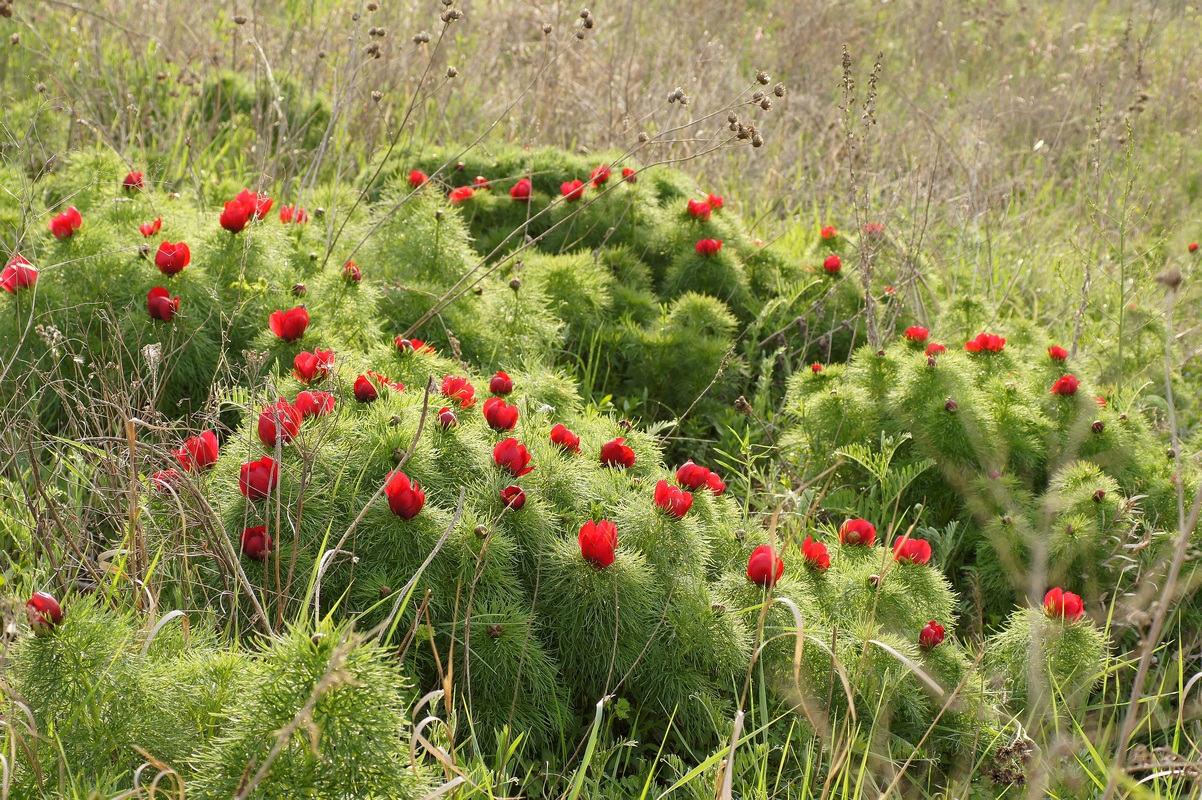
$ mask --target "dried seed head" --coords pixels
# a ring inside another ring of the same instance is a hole
[[[359,21],[361,15],[357,12],[353,12],[351,16],[352,21]]]
[[[783,83],[777,83],[773,88],[773,94],[777,97],[782,97],[785,95],[786,91],[785,87]]]
[[[424,44],[430,42],[430,37],[429,33],[425,32],[420,32],[415,34],[413,38],[414,43],[419,44]]]
[[[587,29],[593,29],[595,22],[591,16],[583,20],[583,27]]]
[[[373,90],[371,93],[371,98],[374,102],[379,103],[383,96],[382,92],[378,90]]]
[[[753,409],[744,396],[740,395],[736,400],[734,404],[735,409],[741,413],[750,415]]]
[[[515,277],[509,281],[509,286],[513,291],[517,292],[521,287],[521,280]]]
[[[458,69],[453,66],[448,66],[446,73],[446,78],[451,79],[456,78],[459,73]]]
[[[161,71],[156,74],[156,81],[161,82],[166,81],[169,77],[168,73]]]
[[[757,91],[753,93],[752,98],[753,102],[757,102],[765,97],[765,92],[756,90]]]
[[[586,37],[585,30],[581,29],[576,31],[575,35],[578,40],[582,40]]]
[[[240,26],[245,25],[248,20],[246,16],[242,15],[237,15],[232,18],[234,23]]]
[[[553,26],[548,23],[544,23],[542,26],[542,31],[545,35],[549,35],[553,30]]]
[[[645,143],[649,141],[650,137],[647,132],[643,131],[638,134],[637,139],[638,143]]]
[[[763,137],[758,133],[753,134],[751,138],[751,143],[753,147],[758,148],[763,146],[764,142]]]
[[[582,19],[586,19],[591,16],[591,12],[588,8],[584,8],[578,13]]]
[[[1175,292],[1180,286],[1183,281],[1183,276],[1179,268],[1174,266],[1167,269],[1155,277],[1155,280],[1163,285],[1171,291]]]
[[[767,72],[761,70],[757,72],[756,77],[757,82],[763,85],[768,85],[771,79]]]
[[[41,94],[47,94],[47,88],[45,82],[40,82],[35,85],[35,92]]]
[[[365,7],[370,12],[375,12],[378,8],[378,4],[374,2],[368,2]]]
[[[319,50],[317,54],[318,59],[325,59],[327,54],[325,50]]]
[[[20,37],[19,33],[12,33],[9,40],[11,46],[16,46],[20,44]]]
[[[760,108],[766,111],[771,109],[772,104],[770,99],[764,98],[760,103]]]
[[[445,23],[449,23],[461,19],[463,15],[462,11],[452,8],[444,12],[439,18]]]

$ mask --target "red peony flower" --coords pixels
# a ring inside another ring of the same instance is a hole
[[[474,195],[474,188],[465,186],[463,187],[458,187],[450,191],[448,195],[448,199],[452,205],[458,205],[465,200],[471,199]]]
[[[71,237],[82,226],[82,219],[78,210],[72,206],[65,211],[55,216],[50,220],[49,229],[55,237],[61,240]]]
[[[215,464],[219,455],[219,444],[215,431],[208,430],[197,436],[188,437],[182,447],[172,452],[184,470],[197,472],[207,470]]]
[[[1050,346],[1047,350],[1049,357],[1055,361],[1062,362],[1067,359],[1069,354],[1068,351],[1061,347],[1057,346]]]
[[[1105,397],[1101,396],[1095,397],[1095,401],[1099,407],[1105,408],[1107,405],[1107,401]]]
[[[524,491],[519,487],[515,485],[511,485],[504,488],[500,491],[500,497],[503,505],[515,511],[521,510],[524,506],[526,501],[526,496]]]
[[[464,377],[446,375],[441,386],[441,393],[446,397],[457,402],[463,410],[470,408],[475,404],[474,386]]]
[[[161,217],[157,217],[152,222],[141,224],[139,228],[140,233],[145,237],[150,237],[160,232],[162,223]]]
[[[622,170],[622,179],[632,184],[637,182],[637,170],[627,167]]]
[[[695,490],[707,485],[711,472],[708,468],[696,464],[690,459],[677,470],[676,475],[676,479],[681,485],[689,488]]]
[[[519,411],[517,407],[512,405],[507,405],[501,397],[493,397],[486,400],[483,405],[483,415],[489,426],[495,430],[502,431],[512,430],[517,424],[519,417]]]
[[[410,520],[416,516],[424,506],[425,494],[416,480],[412,480],[404,473],[400,471],[394,471],[389,473],[386,479],[385,491],[390,509],[394,515],[398,516],[404,520]]]
[[[358,283],[361,279],[361,270],[353,260],[347,262],[344,266],[344,277],[352,282]]]
[[[917,326],[911,326],[905,330],[904,335],[908,342],[919,345],[926,343],[929,337],[929,330],[923,327]]]
[[[945,640],[945,631],[943,626],[932,620],[925,625],[920,632],[919,639],[920,647],[924,650],[930,650],[937,646]]]
[[[1187,250],[1191,253],[1196,252],[1199,248],[1199,244],[1196,242],[1191,242],[1188,246]]]
[[[400,353],[404,354],[415,353],[434,353],[434,348],[421,340],[413,339],[408,339],[398,336],[394,341],[395,345]]]
[[[595,522],[589,519],[581,527],[578,538],[582,556],[598,568],[606,568],[614,562],[617,539],[617,530],[614,523],[606,520]]]
[[[522,178],[511,188],[510,193],[512,199],[519,202],[529,202],[532,192],[532,183],[530,179],[526,178]]]
[[[323,416],[333,412],[336,404],[335,396],[328,392],[319,391],[315,392],[307,390],[299,392],[293,407],[301,413],[304,418]]]
[[[307,223],[309,216],[305,209],[294,206],[282,206],[279,216],[281,223],[286,224],[293,223],[299,225]]]
[[[52,595],[46,592],[39,591],[34,593],[26,603],[26,616],[31,628],[35,635],[42,636],[50,632],[63,621],[64,615],[60,605]]]
[[[715,496],[721,496],[724,492],[726,488],[726,484],[716,472],[711,471],[707,479],[706,485]]]
[[[602,445],[600,453],[600,463],[604,466],[614,466],[625,468],[632,467],[637,458],[632,448],[624,444],[626,438],[618,437]]]
[[[303,336],[309,323],[309,315],[305,307],[301,306],[286,311],[277,310],[269,316],[269,327],[276,336],[287,342],[295,341]]]
[[[722,240],[710,239],[701,239],[696,243],[695,247],[697,254],[705,257],[709,257],[718,253],[722,246]]]
[[[534,469],[535,465],[530,464],[531,457],[526,448],[515,438],[510,437],[499,442],[494,448],[494,460],[497,465],[507,470],[515,477],[521,477]]]
[[[802,554],[806,564],[810,568],[823,573],[830,567],[830,559],[828,549],[824,543],[807,536],[802,545]]]
[[[687,211],[689,215],[695,219],[703,221],[709,220],[713,210],[708,202],[689,199],[687,205]]]
[[[834,239],[838,236],[838,232],[835,226],[825,226],[820,229],[820,237],[824,240],[828,241]]]
[[[168,493],[174,490],[174,487],[181,483],[182,477],[178,471],[172,468],[155,472],[151,477],[152,488],[157,492]]]
[[[513,390],[513,382],[509,375],[503,371],[499,371],[490,379],[489,392],[495,395],[509,395]]]
[[[274,202],[268,195],[253,193],[249,189],[245,189],[236,196],[234,202],[241,204],[246,211],[248,219],[261,219],[269,212]]]
[[[237,200],[225,202],[223,211],[219,217],[219,223],[222,228],[233,234],[239,233],[246,227],[250,220],[253,212],[248,210],[246,206]]]
[[[486,191],[490,190],[491,186],[490,182],[486,177],[478,175],[473,179],[472,187],[477,190]]]
[[[569,452],[580,453],[580,438],[560,422],[552,428],[550,435],[550,441],[558,446],[565,451]]]
[[[0,288],[14,295],[18,290],[34,286],[38,278],[38,270],[34,267],[20,254],[14,254],[0,274]]]
[[[136,190],[142,190],[144,187],[143,173],[136,171],[129,171],[122,182],[123,189],[128,192]]]
[[[927,356],[932,356],[945,353],[947,349],[944,345],[936,342],[931,342],[925,350]]]
[[[335,361],[334,351],[316,349],[312,352],[303,351],[294,356],[293,373],[294,377],[300,382],[307,385],[313,381],[319,381],[326,378]]]
[[[862,226],[862,234],[871,237],[877,237],[884,234],[885,227],[883,223],[875,222],[871,222]]]
[[[811,365],[811,370],[813,374],[817,374],[824,371],[824,366],[821,364],[816,362]]]
[[[988,352],[993,353],[1001,352],[1005,346],[1006,340],[1002,337],[993,334],[985,333],[981,333],[975,338],[967,342],[964,349],[969,352],[974,353]]]
[[[170,322],[179,308],[180,297],[171,298],[168,290],[162,287],[154,287],[149,292],[147,298],[148,311],[151,318],[163,321]]]
[[[749,558],[746,573],[749,580],[763,587],[770,587],[780,580],[783,574],[784,566],[783,561],[770,545],[761,545],[753,550]]]
[[[1084,606],[1081,597],[1071,592],[1065,592],[1061,587],[1056,587],[1047,592],[1044,599],[1044,608],[1047,615],[1053,618],[1060,617],[1071,623],[1078,621],[1084,613]]]
[[[1056,380],[1050,390],[1051,394],[1063,396],[1071,396],[1076,394],[1080,381],[1073,375],[1069,374],[1063,376]]]
[[[264,407],[259,415],[257,429],[258,437],[265,447],[274,448],[277,442],[286,443],[292,440],[299,431],[304,416],[302,411],[296,408],[281,398],[274,406]]]
[[[240,544],[241,552],[249,558],[258,561],[264,561],[268,553],[273,550],[273,541],[264,525],[245,528],[240,537]]]
[[[840,273],[842,267],[840,258],[837,254],[833,254],[824,259],[823,267],[826,272],[832,275],[836,275]]]
[[[443,428],[450,428],[457,427],[458,423],[457,417],[449,407],[444,407],[439,410],[438,417],[439,421]]]
[[[155,260],[156,267],[165,275],[175,275],[187,267],[190,262],[190,250],[187,244],[183,242],[173,243],[163,240],[157,250]]]
[[[279,478],[279,466],[270,456],[263,456],[260,460],[243,463],[240,468],[239,489],[244,496],[251,500],[266,498],[274,490]]]
[[[607,182],[611,174],[611,167],[604,165],[599,165],[592,170],[590,174],[591,182],[594,188],[598,188]]]
[[[412,187],[417,188],[425,184],[429,179],[425,173],[419,170],[415,169],[408,174],[408,182]]]
[[[584,190],[584,184],[581,180],[577,179],[572,181],[561,183],[561,192],[566,202],[574,202],[582,198]]]
[[[893,549],[895,560],[900,563],[923,565],[929,564],[932,554],[932,549],[930,543],[924,540],[902,537],[894,541]]]
[[[845,520],[839,531],[840,543],[846,545],[871,547],[875,542],[876,532],[874,526],[866,520],[858,518]]]
[[[374,383],[365,375],[361,375],[357,377],[353,386],[353,392],[357,401],[361,403],[370,403],[375,401],[378,397],[378,391]]]
[[[724,204],[724,196],[717,195],[710,193],[712,194],[707,194],[707,204],[715,211],[723,208]]]
[[[661,480],[657,483],[654,493],[654,504],[669,515],[678,519],[683,518],[691,507],[693,500],[692,494],[670,484],[666,480]]]

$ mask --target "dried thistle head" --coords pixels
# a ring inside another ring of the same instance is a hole
[[[1180,269],[1176,265],[1168,268],[1156,276],[1155,280],[1167,288],[1170,292],[1176,292],[1183,281],[1183,275]]]

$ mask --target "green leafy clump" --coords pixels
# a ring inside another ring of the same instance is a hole
[[[998,680],[1003,691],[1003,701],[1016,713],[1052,704],[1069,709],[1078,707],[1101,677],[1106,667],[1108,647],[1105,635],[1087,620],[1075,622],[1048,617],[1039,609],[1019,609],[1011,615],[1005,628],[985,642],[985,664]]]
[[[790,423],[781,448],[800,465],[838,465],[830,504],[850,514],[866,502],[853,488],[867,476],[874,485],[892,482],[875,501],[884,513],[890,506],[919,513],[921,530],[934,537],[940,530],[957,531],[943,562],[959,583],[971,570],[979,578],[989,617],[1000,621],[1038,559],[1046,565],[1048,580],[1083,594],[1091,604],[1110,592],[1128,570],[1113,557],[1122,546],[1176,525],[1172,468],[1136,405],[1115,397],[1103,404],[1085,376],[1065,395],[1051,390],[1074,366],[1049,357],[1047,345],[1021,336],[996,352],[969,352],[949,341],[945,352],[929,351],[925,334],[918,342],[901,337],[880,352],[861,347],[848,364],[796,375],[790,385],[787,407]],[[863,456],[884,437],[894,443],[884,470],[875,474]],[[1136,556],[1142,560],[1153,559],[1154,546]]]

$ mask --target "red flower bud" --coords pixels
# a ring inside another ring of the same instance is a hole
[[[828,241],[834,239],[838,236],[838,232],[835,226],[831,225],[832,226],[825,226],[820,229],[820,237],[824,240]]]
[[[1069,355],[1068,351],[1061,347],[1057,346],[1050,346],[1047,350],[1049,357],[1053,360],[1061,362],[1065,361]]]
[[[308,311],[302,306],[286,311],[276,310],[269,316],[269,328],[278,337],[286,342],[290,342],[300,338],[304,335],[310,320]]]
[[[385,492],[391,512],[404,520],[409,520],[416,516],[424,506],[425,494],[416,480],[412,480],[404,473],[400,471],[394,471],[389,473],[386,479]]]
[[[279,478],[279,466],[270,456],[263,456],[260,460],[243,463],[240,468],[239,489],[244,496],[251,500],[266,498],[275,487]]]
[[[870,547],[875,543],[876,533],[875,528],[869,521],[859,518],[845,520],[839,531],[840,542],[845,545]]]
[[[177,470],[170,468],[157,472],[151,476],[151,483],[154,490],[159,492],[168,493],[174,490],[182,481],[182,476]]]
[[[919,639],[920,647],[924,650],[930,650],[942,643],[945,638],[945,629],[933,619],[925,625],[920,632]]]
[[[0,274],[0,288],[9,293],[14,294],[20,289],[31,287],[36,284],[38,276],[38,270],[34,267],[20,254],[14,254]]]
[[[507,507],[515,511],[521,510],[526,501],[526,496],[523,490],[519,487],[515,485],[511,485],[504,488],[500,491],[500,497],[503,504]]]
[[[141,224],[139,228],[140,233],[145,237],[150,237],[160,232],[162,223],[161,217],[157,217],[152,222]]]
[[[420,170],[414,169],[408,174],[408,182],[412,187],[417,188],[422,186],[429,180],[427,175]]]
[[[434,353],[434,348],[421,340],[413,339],[408,339],[398,336],[394,341],[395,345],[400,353],[404,354],[417,353]]]
[[[707,485],[711,471],[707,468],[696,464],[691,460],[689,460],[677,470],[676,476],[677,480],[681,485],[689,488],[695,490]]]
[[[33,594],[26,604],[26,615],[31,628],[35,634],[41,636],[50,632],[63,621],[64,615],[60,605],[50,593],[40,591]]]
[[[507,405],[501,397],[492,397],[485,401],[483,407],[483,415],[489,426],[495,430],[502,431],[512,430],[517,424],[519,417],[519,409],[515,406]]]
[[[561,183],[561,192],[566,202],[573,202],[582,198],[584,190],[584,184],[581,180],[577,179],[572,181]]]
[[[507,470],[515,477],[521,477],[534,469],[535,465],[530,464],[531,457],[526,448],[515,438],[510,437],[497,443],[494,448],[494,461],[500,467]]]
[[[375,401],[378,397],[378,391],[375,385],[367,375],[361,375],[357,377],[353,387],[353,392],[357,401],[361,403],[370,403]]]
[[[692,218],[704,221],[709,220],[713,210],[709,202],[690,199],[687,204],[687,212]]]
[[[598,568],[606,568],[614,562],[617,539],[617,530],[613,522],[602,520],[598,522],[589,520],[581,526],[578,538],[582,556]]]
[[[513,390],[513,381],[504,371],[498,371],[491,380],[489,386],[490,393],[497,395],[509,395]]]
[[[660,480],[655,488],[654,497],[655,505],[668,514],[678,519],[683,518],[691,507],[693,500],[692,494],[674,486],[664,480]]]
[[[174,275],[183,270],[190,262],[190,250],[187,244],[183,242],[175,243],[164,241],[158,247],[155,258],[155,264],[164,275]]]
[[[611,167],[604,165],[599,165],[592,170],[590,174],[591,182],[594,188],[598,188],[607,182],[611,173]]]
[[[926,343],[929,337],[929,329],[918,326],[911,326],[905,330],[904,335],[908,342],[920,346]]]
[[[932,548],[928,541],[903,537],[894,541],[893,549],[895,560],[900,563],[920,565],[925,565],[929,563],[932,556]]]
[[[78,210],[72,206],[65,211],[53,217],[49,223],[49,229],[55,237],[61,240],[69,238],[82,226],[82,219]]]
[[[986,333],[982,333],[966,343],[964,349],[971,353],[979,353],[983,352],[996,353],[1001,352],[1005,346],[1006,340],[1002,337],[992,334]]]
[[[633,184],[637,182],[637,173],[635,169],[628,167],[622,170],[622,176],[625,181]]]
[[[444,379],[441,386],[441,393],[446,397],[457,402],[462,409],[470,409],[475,403],[474,386],[463,377],[447,375]]]
[[[259,439],[265,447],[274,448],[278,442],[286,443],[292,440],[299,431],[304,416],[302,411],[296,408],[282,398],[273,406],[265,407],[261,412],[258,420],[257,431]]]
[[[240,539],[241,552],[249,558],[258,561],[264,561],[267,555],[273,548],[273,541],[265,526],[260,525],[246,528],[242,533]]]
[[[1100,434],[1104,432],[1105,428],[1105,423],[1101,420],[1096,420],[1091,424],[1091,429],[1094,434]]]
[[[841,270],[842,266],[840,257],[836,254],[832,254],[825,259],[823,265],[824,270],[828,273],[834,275],[838,274]]]
[[[477,190],[486,191],[491,188],[490,182],[486,177],[477,175],[473,180],[472,187]]]
[[[1196,242],[1191,242],[1187,248],[1189,253],[1195,253],[1199,248],[1199,244]]]
[[[709,257],[718,253],[722,246],[722,240],[712,239],[701,239],[696,243],[695,248],[697,254],[705,257]]]
[[[810,568],[823,573],[830,567],[830,559],[828,549],[824,543],[807,536],[802,545],[802,554],[806,564]]]
[[[446,429],[457,427],[458,423],[458,420],[454,412],[447,407],[440,408],[438,415],[438,419],[443,428]]]
[[[637,457],[632,448],[624,444],[626,438],[618,437],[602,445],[600,453],[600,463],[604,466],[615,466],[623,468],[630,468],[635,462]]]
[[[361,279],[361,270],[353,260],[347,262],[344,266],[344,277],[353,282],[359,282]]]
[[[219,455],[219,445],[217,437],[214,431],[208,430],[197,436],[193,436],[187,439],[183,446],[172,452],[185,471],[201,471],[206,470],[215,464]]]
[[[1073,375],[1069,374],[1061,377],[1054,383],[1050,390],[1051,394],[1063,396],[1070,396],[1075,395],[1080,383],[1078,379]]]
[[[465,186],[463,187],[458,187],[450,191],[448,195],[448,200],[454,205],[458,205],[464,201],[474,197],[474,188]]]
[[[1047,592],[1044,599],[1044,608],[1047,615],[1053,618],[1060,617],[1071,623],[1078,621],[1084,613],[1083,601],[1080,596],[1070,592],[1065,592],[1061,587],[1056,587]]]
[[[711,194],[707,194],[707,204],[715,211],[723,208],[724,204],[724,197],[719,195]]]
[[[148,313],[152,319],[170,322],[179,308],[180,302],[180,297],[171,298],[168,290],[162,287],[154,287],[149,292],[147,298]]]
[[[532,191],[532,183],[530,179],[526,178],[522,178],[511,188],[510,193],[512,200],[519,202],[529,202]]]
[[[927,356],[932,357],[946,352],[946,347],[938,342],[933,342],[928,345],[925,352]]]
[[[333,412],[336,404],[336,400],[333,394],[326,392],[303,391],[298,394],[293,407],[300,412],[304,418],[323,416]]]
[[[773,548],[767,545],[761,545],[754,550],[749,558],[746,573],[748,579],[754,583],[764,587],[772,586],[782,577],[784,568],[783,560],[777,555]]]
[[[143,189],[144,187],[143,173],[138,171],[129,171],[122,181],[122,186],[125,191],[130,192]]]
[[[335,360],[334,351],[316,349],[312,352],[303,351],[294,356],[293,373],[294,377],[300,382],[307,385],[311,382],[325,379],[333,365]]]
[[[219,217],[219,226],[233,234],[241,232],[249,222],[251,214],[241,202],[236,200],[225,202],[223,210]]]
[[[268,195],[253,193],[249,189],[245,189],[236,196],[234,202],[242,206],[246,213],[248,219],[261,219],[269,212],[274,202]]]
[[[565,451],[576,453],[580,453],[580,438],[560,422],[552,428],[550,435],[550,441],[555,444]]]

